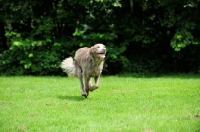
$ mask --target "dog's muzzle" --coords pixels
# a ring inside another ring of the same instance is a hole
[[[104,59],[106,54],[106,49],[102,49],[102,52],[98,53],[97,54],[98,57],[102,59]]]

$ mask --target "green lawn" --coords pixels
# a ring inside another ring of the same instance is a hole
[[[175,76],[149,77],[111,76],[102,76],[99,89],[92,91],[87,99],[80,96],[80,91],[78,79],[72,79],[65,77],[33,77],[29,76],[21,77],[0,77],[0,132],[11,132],[24,131],[31,132],[35,131],[48,132],[126,132],[200,132],[200,76],[184,75],[179,75]]]

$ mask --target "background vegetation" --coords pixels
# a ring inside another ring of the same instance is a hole
[[[200,35],[200,13],[199,0],[189,0],[185,1],[175,0],[89,0],[42,0],[26,1],[20,0],[16,1],[10,0],[0,0],[0,73],[7,75],[64,75],[59,67],[60,63],[65,57],[73,56],[76,49],[85,46],[90,46],[96,43],[104,43],[107,47],[108,53],[106,59],[105,74],[115,74],[121,72],[148,73],[153,73],[186,72],[200,73]]]

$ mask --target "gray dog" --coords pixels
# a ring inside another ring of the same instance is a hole
[[[67,58],[61,63],[61,67],[70,77],[73,76],[78,77],[79,81],[80,81],[81,95],[85,97],[86,99],[89,94],[89,91],[92,91],[98,88],[99,86],[99,82],[100,78],[103,68],[104,60],[106,53],[106,47],[102,44],[97,44],[89,48],[87,47],[81,48],[76,51],[74,61],[72,57]],[[95,83],[95,85],[92,85],[91,78],[92,77],[94,77]],[[85,85],[85,90],[84,88],[83,79],[84,77]]]

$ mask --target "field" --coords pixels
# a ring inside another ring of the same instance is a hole
[[[36,77],[32,76],[10,77],[0,77],[0,132],[11,132],[24,131],[31,132],[35,131],[40,132],[200,132],[200,76],[190,75],[174,75],[155,77],[134,77],[126,75],[128,76],[103,76],[100,81],[100,88],[90,93],[89,97],[86,99],[80,96],[80,91],[78,79],[74,78],[60,77]]]

